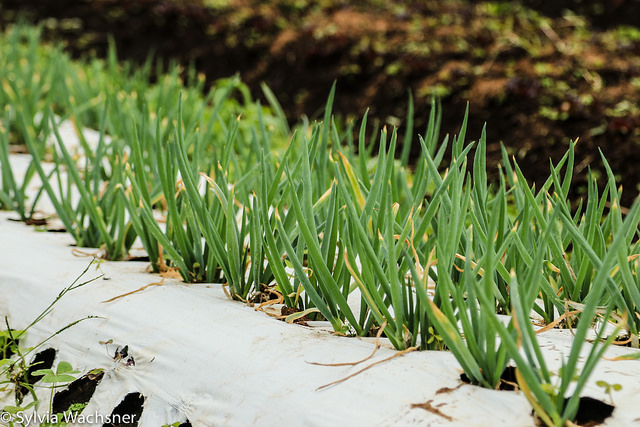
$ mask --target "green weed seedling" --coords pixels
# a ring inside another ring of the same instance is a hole
[[[597,386],[603,388],[605,391],[609,396],[610,402],[612,406],[613,404],[613,392],[616,391],[621,391],[623,387],[622,386],[621,384],[611,384],[603,380],[599,380],[595,382]]]
[[[74,370],[71,365],[71,364],[65,361],[60,361],[55,371],[51,369],[41,369],[33,372],[33,376],[41,376],[41,382],[50,385],[48,386],[51,390],[48,414],[53,414],[53,398],[55,389],[63,386],[67,383],[73,382],[76,378],[73,376],[81,371]]]
[[[27,359],[52,338],[83,321],[97,317],[93,316],[88,316],[70,323],[64,326],[31,348],[22,348],[19,343],[33,326],[37,324],[50,314],[57,302],[71,292],[96,280],[101,276],[80,282],[95,263],[93,260],[72,284],[62,290],[58,295],[28,326],[21,330],[12,329],[8,318],[4,317],[6,330],[0,333],[0,353],[3,357],[0,362],[0,390],[15,394],[15,405],[6,405],[1,410],[13,414],[24,411],[38,405],[38,400],[33,385],[29,380],[29,370],[34,375],[43,377],[42,381],[51,384],[52,391],[61,383],[76,379],[71,375],[76,373],[67,362],[60,362],[55,372],[49,369],[33,370]],[[17,391],[25,389],[34,400],[23,406],[23,393]]]

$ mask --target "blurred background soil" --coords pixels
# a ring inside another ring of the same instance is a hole
[[[262,81],[273,90],[292,123],[302,115],[319,119],[332,83],[337,80],[336,113],[345,120],[359,120],[366,110],[381,124],[399,125],[401,134],[405,131],[409,90],[414,98],[416,134],[425,129],[433,96],[441,101],[443,114],[442,133],[458,133],[468,101],[470,110],[467,138],[477,140],[487,122],[487,155],[494,178],[501,158],[500,141],[513,154],[527,177],[539,184],[549,176],[549,158],[557,161],[566,151],[571,140],[579,139],[572,196],[575,200],[586,191],[585,178],[589,169],[602,178],[604,169],[598,150],[603,152],[624,188],[623,204],[628,207],[637,196],[640,182],[640,33],[640,0],[579,1],[575,0],[513,2],[432,1],[248,0],[0,0],[0,25],[4,27],[19,19],[43,23],[48,38],[62,41],[75,56],[104,56],[112,36],[120,58],[143,62],[153,53],[156,57],[193,65],[211,81],[237,73],[258,98]]]

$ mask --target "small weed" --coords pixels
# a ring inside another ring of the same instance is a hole
[[[622,386],[621,384],[610,384],[607,382],[603,380],[599,380],[595,382],[597,386],[603,388],[605,391],[609,396],[611,405],[613,405],[613,391],[621,391],[623,387]]]

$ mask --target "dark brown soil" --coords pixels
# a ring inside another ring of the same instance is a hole
[[[516,374],[516,368],[512,366],[507,366],[501,376],[501,380],[497,390],[504,391],[514,391],[518,389]],[[471,384],[469,377],[463,372],[460,376],[460,380],[464,383]]]
[[[583,427],[594,427],[602,425],[612,414],[615,408],[615,407],[599,400],[586,396],[580,398],[578,411],[574,420],[575,425]],[[543,427],[547,425],[533,410],[532,414],[536,426]],[[565,403],[569,400],[565,399]]]
[[[489,164],[495,166],[500,160],[500,140],[506,145],[527,176],[539,183],[548,176],[549,158],[557,161],[567,149],[570,140],[579,138],[572,198],[584,194],[587,169],[604,173],[598,149],[604,153],[624,188],[623,204],[629,206],[638,193],[640,150],[640,31],[634,27],[619,27],[640,23],[640,0],[526,2],[540,12],[510,2],[488,3],[457,0],[441,1],[423,0],[350,2],[341,0],[248,0],[208,1],[221,7],[205,7],[205,0],[182,2],[166,0],[0,0],[0,10],[4,23],[15,19],[18,10],[32,20],[44,20],[49,36],[63,39],[74,54],[105,54],[109,34],[114,36],[120,57],[142,61],[151,53],[193,64],[212,81],[237,72],[258,96],[260,82],[266,82],[277,96],[292,122],[302,114],[318,119],[334,79],[338,81],[335,111],[344,117],[359,118],[369,106],[371,115],[383,123],[406,125],[408,90],[412,91],[415,103],[417,133],[425,128],[432,95],[440,96],[443,109],[443,132],[458,132],[466,104],[470,100],[469,139],[477,139],[486,121]]]

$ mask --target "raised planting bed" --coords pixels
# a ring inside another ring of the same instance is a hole
[[[439,351],[412,352],[375,364],[399,353],[384,342],[372,358],[355,366],[319,366],[311,363],[347,363],[364,359],[376,348],[373,339],[339,337],[327,332],[326,328],[287,324],[237,302],[230,301],[218,284],[186,284],[172,279],[111,301],[106,301],[161,281],[160,277],[147,273],[147,262],[105,262],[94,263],[80,280],[97,279],[61,297],[48,315],[29,330],[19,345],[25,348],[37,345],[66,325],[87,316],[99,316],[84,321],[51,338],[28,356],[28,360],[53,348],[53,369],[63,360],[70,363],[80,377],[100,369],[101,375],[94,392],[79,393],[89,403],[80,414],[109,416],[117,406],[138,393],[143,397],[129,400],[128,414],[139,414],[138,426],[157,426],[188,421],[195,426],[228,425],[361,425],[534,426],[531,408],[522,392],[489,390],[461,382],[461,368],[451,353]],[[92,258],[74,256],[71,238],[65,234],[40,232],[8,218],[16,216],[4,212],[0,216],[0,253],[3,261],[0,276],[0,311],[15,329],[24,328],[86,269]],[[611,416],[604,421],[606,426],[633,425],[638,422],[637,396],[640,391],[640,364],[636,361],[601,360],[582,394],[616,406]],[[537,336],[550,369],[557,372],[572,343],[570,331],[551,330]],[[40,415],[47,413],[50,390],[36,383]],[[607,349],[607,358],[621,357],[635,350],[614,347]],[[597,381],[623,387],[609,394]],[[4,393],[0,405],[14,405],[12,393]],[[65,383],[56,393],[76,388]],[[343,382],[324,388],[318,388],[353,375]],[[114,357],[127,345],[127,356]],[[356,375],[362,368],[377,364]]]

